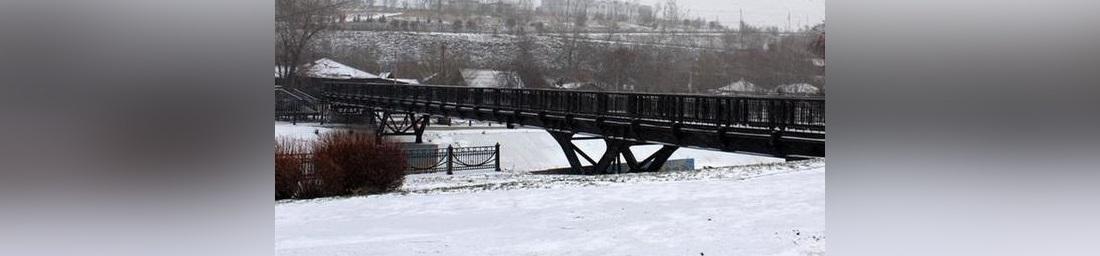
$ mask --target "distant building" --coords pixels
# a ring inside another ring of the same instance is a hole
[[[389,79],[354,68],[327,58],[324,58],[299,66],[297,70],[297,77],[299,88],[308,94],[319,95],[320,90],[325,82],[338,81],[369,83],[389,83],[410,84],[409,81],[401,79]],[[275,79],[276,85],[289,85],[288,81],[280,75],[280,70],[285,70],[285,67],[276,67]]]
[[[533,9],[533,3],[529,0],[432,0],[437,1],[427,5],[434,9],[444,9],[454,11],[463,12],[502,13],[507,13],[516,10],[528,10]]]
[[[634,2],[611,0],[542,0],[542,4],[538,9],[545,14],[567,17],[575,17],[579,15],[584,15],[590,19],[599,17],[610,20],[618,20],[639,22],[644,20],[647,16],[652,16],[653,11],[652,7]],[[646,16],[642,16],[644,12]]]

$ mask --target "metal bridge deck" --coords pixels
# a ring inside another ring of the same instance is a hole
[[[539,127],[555,132],[594,134],[608,138],[641,144],[650,143],[790,158],[825,157],[825,101],[822,97],[734,96],[610,92],[529,89],[477,88],[455,86],[409,85],[331,82],[326,84],[322,97],[334,106],[356,107],[375,110],[408,112],[500,122],[515,125]]]

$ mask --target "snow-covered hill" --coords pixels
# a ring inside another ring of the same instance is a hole
[[[504,34],[474,33],[406,32],[378,31],[336,31],[325,35],[323,44],[332,49],[368,49],[377,59],[379,63],[392,63],[398,60],[405,61],[420,61],[444,45],[451,54],[460,53],[467,58],[467,66],[480,67],[503,67],[512,62],[519,50],[517,44],[523,39],[519,36]],[[602,46],[611,43],[630,45],[646,45],[658,47],[664,50],[682,53],[688,57],[702,49],[720,47],[721,41],[718,34],[665,35],[646,33],[630,33],[616,34],[609,38],[607,34],[592,33],[579,35],[577,41],[589,47]],[[565,43],[574,35],[562,34],[533,35],[531,53],[540,66],[551,68],[560,68]]]

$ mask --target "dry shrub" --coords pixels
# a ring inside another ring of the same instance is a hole
[[[403,184],[407,164],[400,146],[394,143],[383,141],[379,143],[373,135],[363,133],[332,132],[323,134],[313,146],[314,159],[316,166],[317,176],[320,182],[320,196],[328,196],[352,194],[372,194],[390,192],[395,190]]]
[[[299,182],[303,179],[304,173],[303,162],[309,159],[302,157],[309,153],[303,142],[287,138],[278,138],[275,142],[275,195],[276,199],[286,199],[295,198],[299,187]]]

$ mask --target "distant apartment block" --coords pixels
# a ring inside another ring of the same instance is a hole
[[[653,18],[653,8],[647,5],[643,5],[636,2],[612,0],[543,0],[539,10],[544,13],[554,15],[570,17],[575,17],[579,15],[584,15],[591,19],[601,19],[631,21],[644,21]]]

